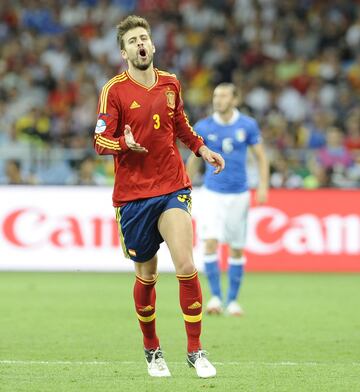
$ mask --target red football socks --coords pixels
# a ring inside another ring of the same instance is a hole
[[[144,348],[149,349],[155,349],[159,347],[159,340],[156,334],[155,320],[156,316],[155,311],[156,294],[155,287],[157,277],[152,280],[146,280],[136,276],[133,295],[134,295],[135,307],[137,315],[143,335]]]
[[[201,349],[200,337],[201,331],[202,307],[202,293],[197,271],[189,275],[177,275],[179,283],[180,304],[183,312],[183,316],[185,321],[185,325],[188,342],[188,347],[187,345],[188,352],[194,352]]]

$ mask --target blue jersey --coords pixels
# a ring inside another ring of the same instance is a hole
[[[224,124],[217,113],[210,116],[197,122],[194,127],[195,131],[204,138],[206,145],[212,150],[219,153],[224,157],[226,165],[224,170],[218,175],[213,175],[214,167],[206,163],[206,168],[204,182],[205,187],[215,192],[228,193],[240,193],[248,190],[247,176],[246,172],[247,150],[247,146],[258,144],[261,139],[260,131],[258,126],[256,120],[235,110],[232,118],[229,123]]]

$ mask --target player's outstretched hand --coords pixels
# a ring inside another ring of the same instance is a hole
[[[135,140],[131,131],[131,129],[129,125],[125,125],[124,134],[125,138],[125,142],[129,148],[131,150],[140,153],[146,153],[149,151],[144,147],[143,147],[138,143]]]
[[[213,174],[217,174],[221,172],[225,167],[225,162],[222,156],[219,154],[211,150],[207,147],[205,146],[201,146],[199,150],[199,154],[201,155],[204,160],[216,168]]]

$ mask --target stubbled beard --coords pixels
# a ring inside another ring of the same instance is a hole
[[[131,62],[134,67],[140,70],[147,70],[149,68],[153,61],[153,56],[151,56],[151,57],[147,63],[140,63],[137,58],[132,61]]]
[[[140,70],[147,70],[151,64],[151,62],[147,63],[139,64],[141,63],[137,62],[138,61],[132,63],[134,67]]]

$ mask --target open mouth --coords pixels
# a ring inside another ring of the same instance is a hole
[[[146,50],[143,48],[142,47],[139,51],[139,55],[143,58],[147,57],[146,56]]]

